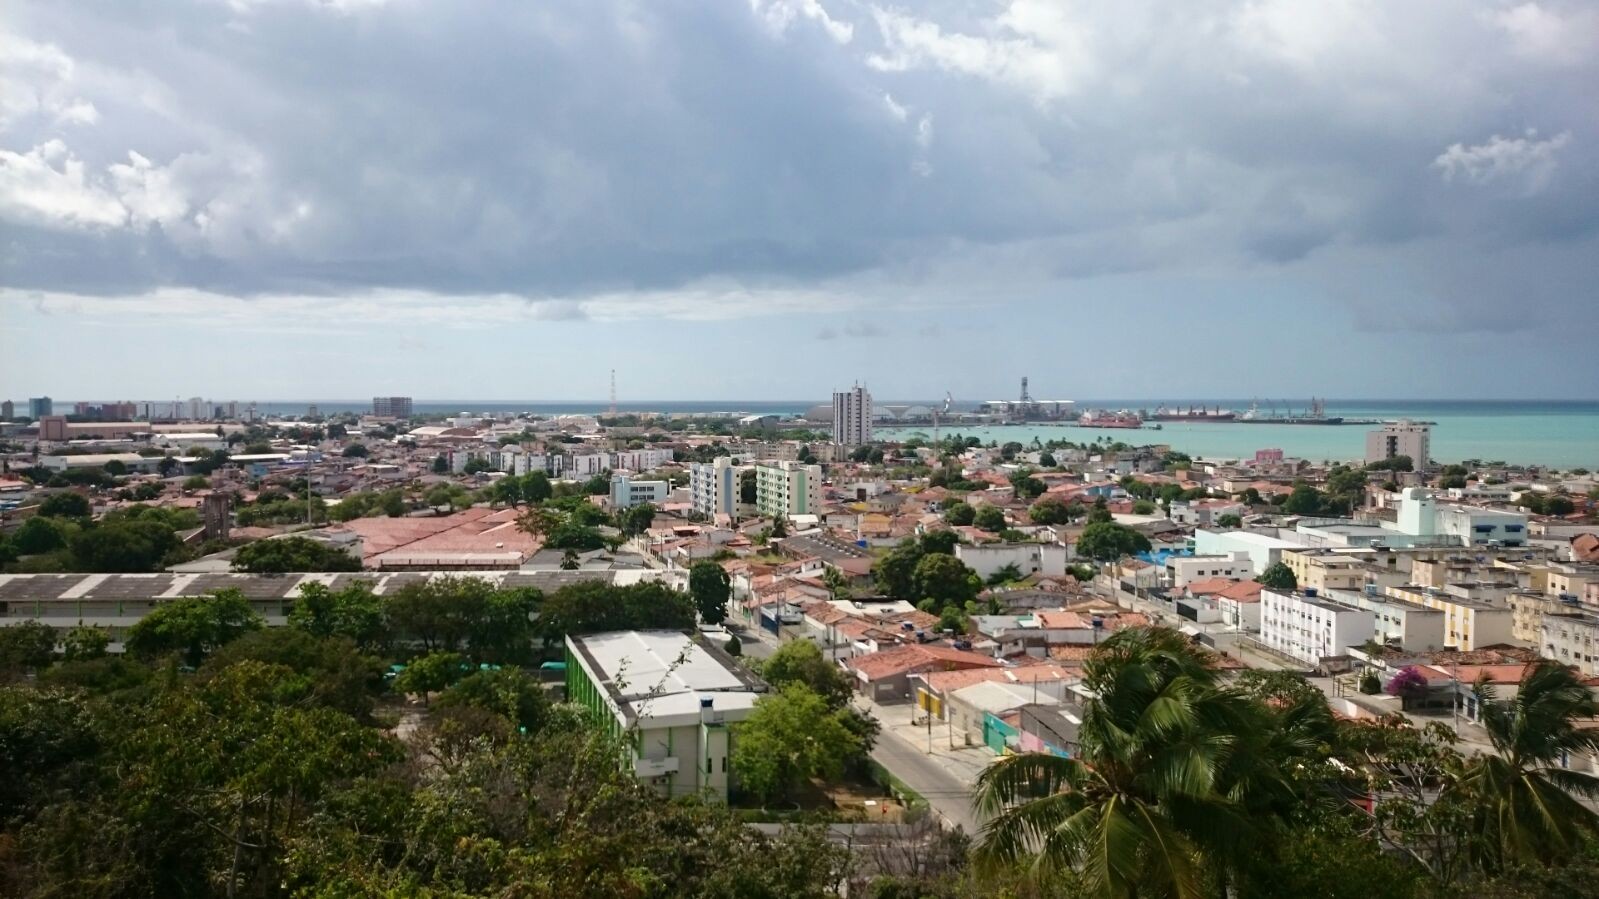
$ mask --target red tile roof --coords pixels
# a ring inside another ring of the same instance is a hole
[[[1582,534],[1572,539],[1571,543],[1573,558],[1578,561],[1599,561],[1599,534]]]
[[[1002,667],[999,661],[976,653],[932,645],[908,645],[854,658],[845,663],[847,667],[873,680],[896,675],[923,671],[986,667]]]

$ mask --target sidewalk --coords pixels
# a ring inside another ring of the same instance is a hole
[[[973,787],[982,772],[996,760],[996,756],[985,746],[966,746],[960,734],[952,734],[950,724],[934,719],[929,729],[925,715],[913,704],[880,705],[857,697],[856,707],[879,722],[884,732],[894,734],[926,755],[967,788]]]

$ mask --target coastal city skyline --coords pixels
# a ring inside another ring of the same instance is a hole
[[[354,899],[358,897],[750,899],[1599,899],[1599,0],[193,0],[10,0],[0,21],[0,750],[0,895],[17,899]]]

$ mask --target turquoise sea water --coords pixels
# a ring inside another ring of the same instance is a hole
[[[1599,402],[1435,401],[1384,402],[1328,400],[1327,414],[1354,418],[1434,420],[1431,441],[1433,458],[1444,463],[1468,459],[1599,470]],[[1363,457],[1367,425],[1334,426],[1163,422],[1161,430],[1098,429],[1046,424],[964,428],[953,423],[940,429],[945,434],[957,432],[999,442],[1059,439],[1081,443],[1100,438],[1136,443],[1165,443],[1182,452],[1213,458],[1249,458],[1260,448],[1280,448],[1289,456],[1314,460],[1351,460]],[[1153,409],[1158,403],[1146,401],[1081,401],[1078,408]],[[931,429],[924,428],[878,429],[884,438],[901,438]],[[1222,408],[1241,412],[1249,408],[1249,402],[1220,402]],[[1167,402],[1167,406],[1187,406],[1187,402]]]

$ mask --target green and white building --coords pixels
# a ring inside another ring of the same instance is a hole
[[[726,801],[730,784],[731,726],[746,719],[767,687],[735,667],[728,656],[686,634],[674,631],[626,631],[567,638],[566,684],[568,700],[583,705],[630,746],[628,763],[641,780],[670,797],[706,793]]]
[[[757,508],[762,515],[774,518],[818,514],[821,503],[822,471],[820,465],[809,465],[795,461],[765,461],[756,464]]]

